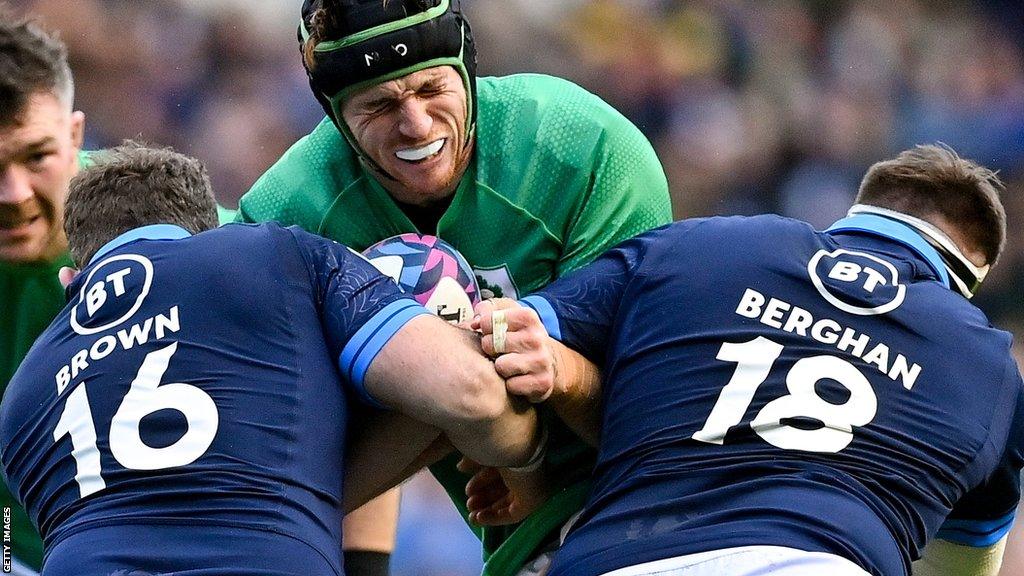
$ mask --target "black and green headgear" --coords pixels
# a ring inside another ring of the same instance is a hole
[[[465,137],[469,140],[474,129],[477,112],[475,75],[476,71],[476,51],[469,25],[462,14],[458,0],[334,0],[331,4],[331,17],[335,24],[332,31],[333,39],[321,39],[313,49],[313,66],[309,66],[303,58],[312,91],[329,116],[357,151],[363,155],[343,120],[341,111],[343,100],[358,90],[432,67],[446,65],[454,67],[460,74],[466,87],[468,114]],[[305,0],[302,9],[302,19],[298,32],[301,51],[308,39],[314,13],[323,6],[325,0]]]

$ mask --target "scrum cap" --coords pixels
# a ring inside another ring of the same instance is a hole
[[[435,66],[451,65],[459,72],[466,87],[468,101],[467,140],[472,133],[476,116],[475,72],[476,52],[470,28],[462,14],[458,0],[336,0],[332,5],[332,17],[336,24],[332,39],[321,40],[313,49],[313,64],[312,68],[303,60],[313,92],[329,116],[354,145],[352,137],[341,118],[341,105],[345,98],[358,90]],[[299,29],[300,50],[308,40],[313,16],[324,0],[305,0],[302,9],[302,19]]]

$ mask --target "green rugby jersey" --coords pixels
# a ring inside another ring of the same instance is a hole
[[[252,222],[271,220],[301,227],[361,250],[384,238],[412,231],[434,234],[455,246],[473,267],[482,288],[501,296],[518,298],[583,265],[617,243],[672,220],[666,177],[651,145],[635,126],[602,100],[568,81],[543,75],[525,74],[477,79],[479,111],[475,154],[436,230],[418,230],[364,166],[328,118],[295,145],[257,181],[240,202],[238,220]],[[544,541],[581,507],[594,454],[557,421],[553,426],[548,462],[562,489],[544,507],[519,526],[482,530],[487,574],[498,576],[514,574]],[[465,516],[464,476],[454,469],[454,456],[431,468]]]
[[[65,303],[64,290],[58,279],[58,272],[62,266],[73,266],[70,257],[64,254],[55,262],[36,264],[15,264],[0,262],[0,350],[0,381],[3,391],[36,338],[50,323],[63,307]],[[11,548],[13,556],[25,564],[37,569],[41,566],[43,549],[40,536],[24,510],[15,500],[4,485],[0,482],[0,506],[11,508]]]

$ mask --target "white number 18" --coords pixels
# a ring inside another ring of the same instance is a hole
[[[836,453],[848,446],[853,439],[853,427],[868,425],[877,413],[877,398],[867,378],[849,362],[834,356],[821,355],[801,359],[794,364],[786,378],[789,394],[773,400],[764,406],[750,423],[752,429],[765,441],[779,448],[824,453]],[[717,356],[719,360],[738,363],[733,376],[722,390],[704,426],[691,437],[701,442],[722,445],[729,429],[740,423],[758,388],[766,379],[784,347],[763,336],[744,343],[724,343]],[[833,404],[820,397],[815,391],[816,382],[825,379],[833,380],[846,388],[851,395],[844,404]],[[820,428],[808,430],[781,423],[785,419],[798,417],[814,418],[823,424]]]

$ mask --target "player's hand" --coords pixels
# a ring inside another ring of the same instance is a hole
[[[481,345],[485,353],[495,359],[495,371],[506,380],[506,387],[510,394],[522,396],[535,403],[544,401],[556,391],[557,371],[556,357],[549,341],[547,332],[535,311],[510,299],[500,298],[482,302],[475,307],[476,315],[471,325],[483,334]]]
[[[518,523],[525,519],[536,510],[550,497],[551,491],[543,466],[534,472],[524,473],[514,473],[507,469],[484,467],[464,457],[458,466],[459,471],[473,475],[466,486],[467,506],[470,522],[480,526],[494,526]]]

